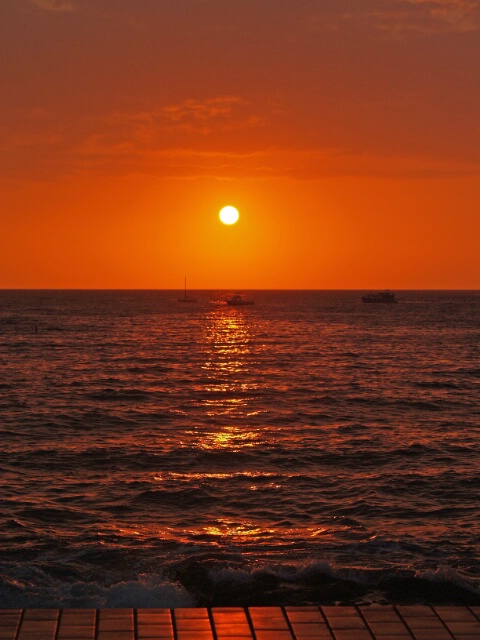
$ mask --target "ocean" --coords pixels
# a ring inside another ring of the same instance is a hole
[[[480,292],[401,291],[398,304],[363,304],[359,291],[247,291],[255,305],[235,308],[224,303],[230,292],[198,290],[195,303],[180,303],[181,291],[17,291],[0,291],[0,602],[2,607],[156,607],[357,603],[480,603]]]

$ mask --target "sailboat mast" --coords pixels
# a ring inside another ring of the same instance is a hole
[[[180,298],[179,299],[180,302],[196,302],[196,298],[195,298],[191,296],[187,295],[186,278],[186,276],[185,275],[184,282],[184,296]]]

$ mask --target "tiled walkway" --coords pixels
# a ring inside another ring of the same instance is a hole
[[[480,607],[422,606],[308,607],[276,607],[171,609],[25,609],[0,609],[0,640],[248,640],[453,640],[480,640]]]

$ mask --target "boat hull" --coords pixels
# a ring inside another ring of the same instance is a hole
[[[393,293],[380,293],[378,294],[369,294],[365,296],[362,296],[362,301],[365,303],[371,303],[388,304],[397,303],[398,301]]]
[[[248,299],[240,293],[236,293],[230,298],[226,300],[227,304],[231,306],[244,306],[253,305],[254,301]]]

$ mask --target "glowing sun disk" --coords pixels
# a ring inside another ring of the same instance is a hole
[[[239,212],[235,207],[231,206],[224,206],[221,210],[219,215],[220,219],[224,224],[231,225],[237,222],[239,217]]]

